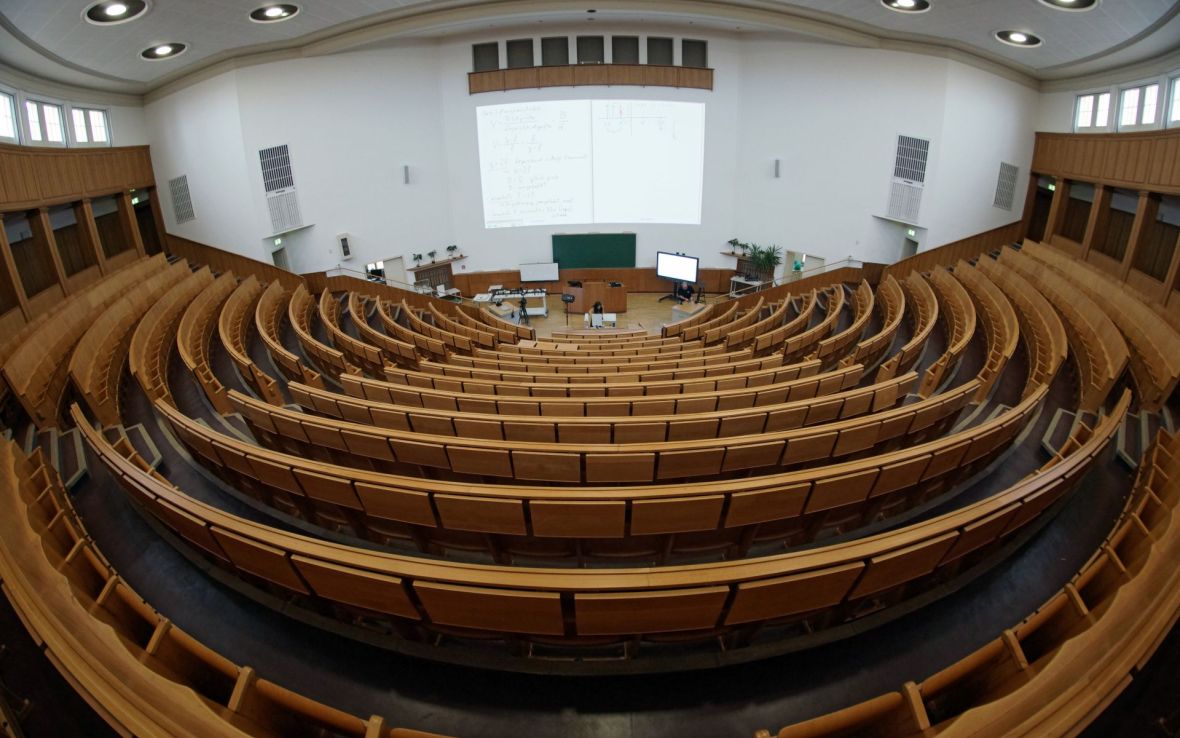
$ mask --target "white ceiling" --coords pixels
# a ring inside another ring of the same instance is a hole
[[[917,15],[892,12],[875,0],[498,0],[296,0],[303,10],[291,20],[272,24],[250,23],[247,13],[270,0],[151,0],[148,12],[136,21],[99,28],[81,17],[90,0],[0,0],[0,62],[37,77],[106,91],[141,94],[215,63],[264,51],[318,47],[317,54],[407,36],[438,36],[537,21],[585,21],[587,8],[596,7],[595,20],[614,25],[652,21],[705,25],[734,33],[771,31],[837,43],[912,42],[955,49],[1008,67],[1038,80],[1058,79],[1140,62],[1180,49],[1180,0],[1104,0],[1087,12],[1059,12],[1035,0],[931,0],[932,10]],[[993,32],[1008,29],[1031,31],[1045,39],[1041,48],[1015,49],[993,40]],[[167,41],[188,43],[188,51],[173,60],[143,61],[139,51]]]

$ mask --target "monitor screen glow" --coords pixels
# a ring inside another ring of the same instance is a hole
[[[665,252],[657,252],[657,263],[656,268],[657,276],[683,282],[693,283],[697,281],[699,261],[698,257],[692,257]]]

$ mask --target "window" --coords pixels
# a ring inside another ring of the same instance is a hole
[[[473,52],[473,71],[478,72],[499,70],[499,51],[497,42],[474,44],[472,48]]]
[[[11,143],[15,143],[18,141],[16,112],[14,96],[6,92],[0,91],[0,140]]]
[[[635,36],[612,36],[612,62],[615,64],[639,64],[639,39]]]
[[[525,68],[534,66],[533,47],[533,41],[530,37],[529,39],[522,39],[510,40],[506,42],[507,56],[507,64],[508,68]]]
[[[682,53],[682,66],[688,67],[707,68],[707,42],[702,40],[697,40],[683,39],[681,43]]]
[[[569,65],[569,41],[568,37],[549,37],[541,39],[542,65],[547,66]]]
[[[577,55],[579,64],[600,64],[604,62],[604,38],[601,36],[578,36],[576,40]]]
[[[673,64],[673,38],[648,37],[647,42],[647,63],[654,65],[667,65],[669,66]]]
[[[1157,121],[1157,116],[1159,89],[1159,83],[1153,83],[1147,85],[1125,89],[1121,93],[1119,120],[1120,129],[1132,127],[1154,125]]]
[[[106,111],[97,109],[71,108],[71,115],[73,129],[74,141],[79,144],[104,145],[109,145],[109,141]]]
[[[1109,124],[1110,100],[1112,95],[1108,92],[1094,93],[1078,96],[1077,101],[1077,111],[1075,121],[1075,130],[1080,130],[1092,128],[1106,128]]]
[[[65,145],[62,106],[50,103],[32,100],[25,100],[25,107],[28,125],[29,139],[32,142]]]

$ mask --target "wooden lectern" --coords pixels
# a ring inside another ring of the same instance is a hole
[[[574,295],[574,302],[566,304],[566,312],[575,314],[589,312],[597,301],[602,303],[604,312],[613,313],[627,312],[627,293],[625,285],[618,283],[612,287],[611,283],[600,281],[584,281],[581,287],[566,287],[563,292]]]

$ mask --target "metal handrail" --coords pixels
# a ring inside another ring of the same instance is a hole
[[[736,299],[760,291],[776,287],[830,271],[836,269],[848,267],[859,268],[863,266],[863,261],[850,255],[839,261],[826,263],[821,266],[796,272],[792,270],[785,273],[783,277],[735,291],[731,291],[722,296],[722,300]]]

